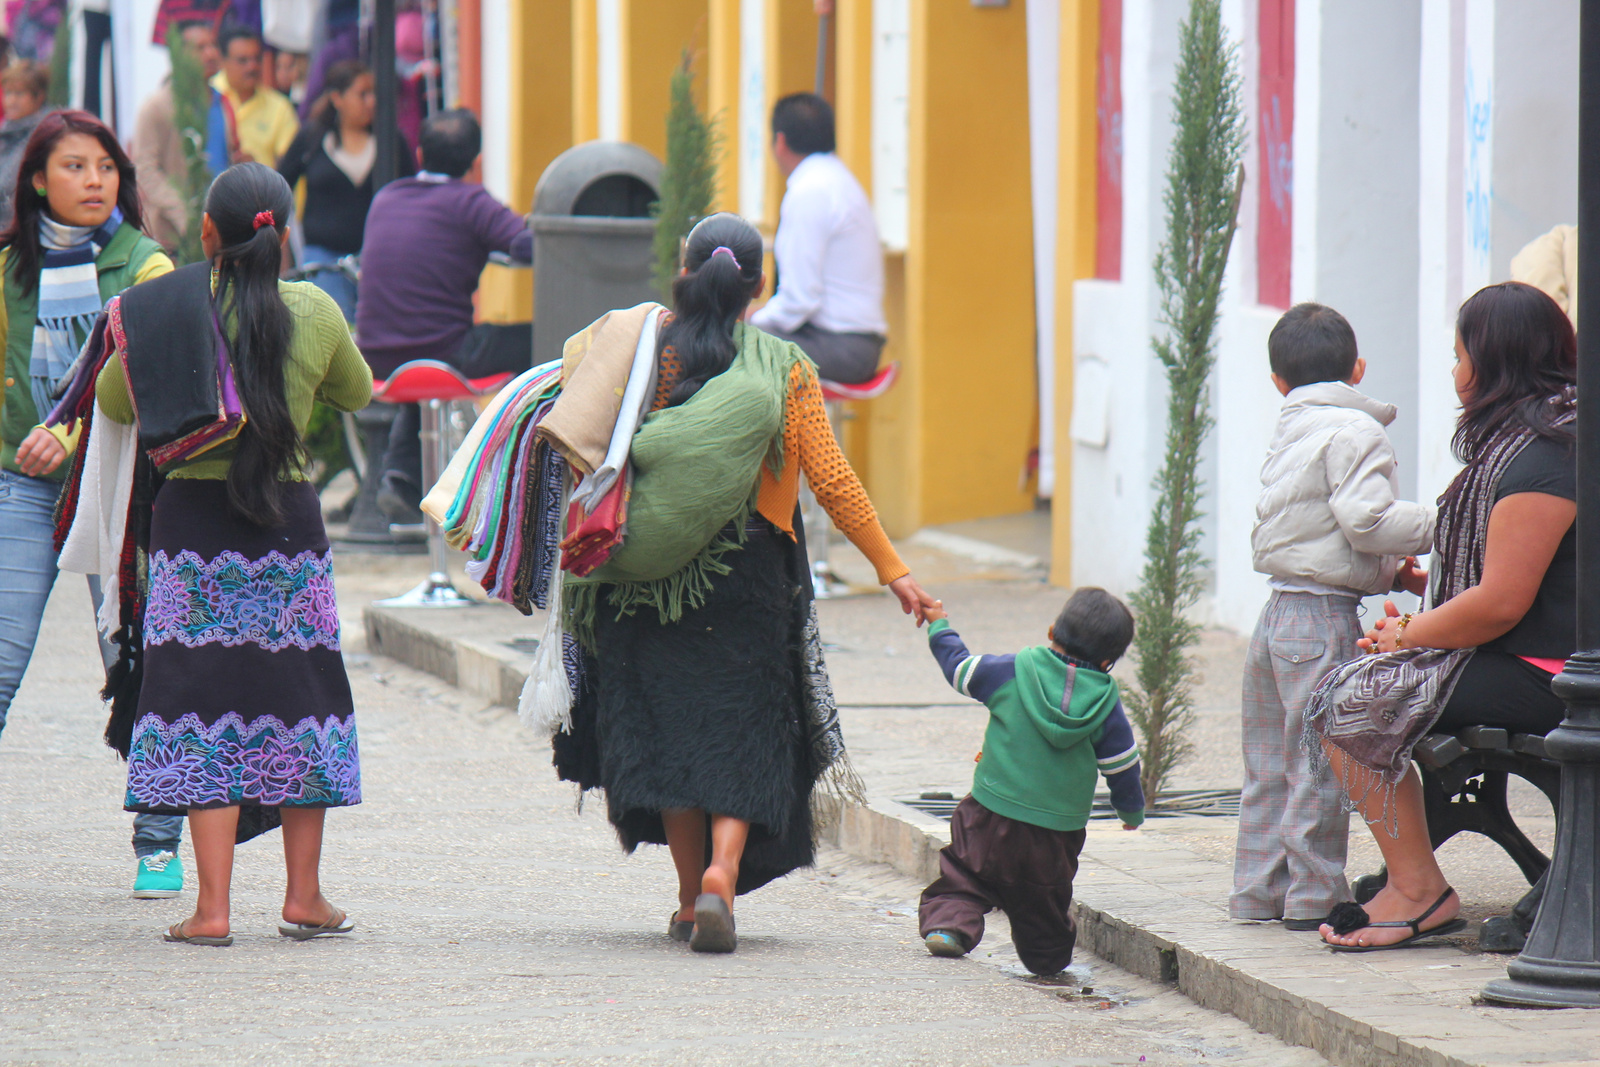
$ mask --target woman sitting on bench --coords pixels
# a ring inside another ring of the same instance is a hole
[[[1454,383],[1462,408],[1451,446],[1465,467],[1439,500],[1429,611],[1400,615],[1392,603],[1360,644],[1372,654],[1336,669],[1316,690],[1307,712],[1325,758],[1372,829],[1388,869],[1387,886],[1364,907],[1340,903],[1319,930],[1334,951],[1369,951],[1406,945],[1462,929],[1459,898],[1444,877],[1432,851],[1419,775],[1411,763],[1413,747],[1427,733],[1487,725],[1542,735],[1559,724],[1565,714],[1549,683],[1576,645],[1575,426],[1576,342],[1571,323],[1547,294],[1526,284],[1506,283],[1486,287],[1465,302],[1458,315]],[[1429,575],[1411,568],[1402,573],[1408,590],[1422,596]]]

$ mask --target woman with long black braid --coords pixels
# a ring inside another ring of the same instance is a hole
[[[561,774],[605,787],[609,818],[627,850],[645,842],[668,843],[680,883],[668,934],[702,952],[735,950],[734,898],[814,861],[811,797],[816,789],[851,784],[818,635],[796,498],[802,472],[838,528],[860,549],[918,626],[935,603],[914,580],[888,540],[858,479],[838,449],[827,418],[815,367],[799,348],[742,322],[751,299],[764,288],[761,235],[737,215],[719,213],[701,221],[687,237],[683,271],[673,286],[675,316],[662,328],[657,352],[658,382],[651,413],[634,436],[630,455],[634,473],[627,539],[606,564],[584,578],[565,578],[570,618],[594,655],[597,774],[571,768],[558,747]]]
[[[349,931],[352,923],[320,893],[319,868],[325,809],[360,803],[361,787],[353,706],[341,656],[330,550],[315,490],[305,477],[305,431],[315,399],[345,411],[359,409],[371,398],[371,376],[334,301],[314,285],[277,280],[293,202],[288,185],[274,170],[249,162],[220,174],[207,195],[201,240],[210,262],[185,267],[144,291],[131,291],[111,308],[109,330],[115,349],[99,377],[96,398],[107,419],[139,425],[139,447],[147,453],[158,427],[184,424],[181,400],[159,386],[185,367],[216,368],[220,354],[231,368],[245,420],[236,437],[161,467],[148,529],[149,584],[143,624],[143,679],[128,741],[127,808],[135,812],[188,813],[200,879],[195,913],[167,931],[167,941],[230,945],[229,895],[235,842],[282,822],[288,879],[279,932],[294,939]]]

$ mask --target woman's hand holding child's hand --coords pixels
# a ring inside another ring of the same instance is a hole
[[[941,604],[923,590],[911,575],[907,574],[889,583],[889,587],[899,600],[904,613],[914,615],[919,628],[926,622],[934,618],[929,612]]]

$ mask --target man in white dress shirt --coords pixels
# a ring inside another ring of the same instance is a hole
[[[797,93],[778,100],[772,113],[773,155],[787,181],[774,248],[777,265],[777,290],[768,303],[753,314],[750,321],[764,331],[795,342],[815,361],[822,379],[856,384],[873,378],[885,340],[882,249],[870,203],[859,182],[835,154],[834,112],[825,100],[811,93]]]

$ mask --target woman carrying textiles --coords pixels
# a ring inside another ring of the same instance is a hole
[[[166,940],[215,945],[230,944],[229,897],[234,844],[282,821],[288,878],[280,932],[296,939],[350,930],[349,919],[322,896],[318,875],[325,809],[361,802],[360,770],[351,694],[341,658],[330,552],[316,492],[305,478],[303,437],[315,399],[349,412],[369,401],[372,380],[334,301],[314,285],[277,280],[293,201],[287,183],[271,169],[251,162],[227,169],[210,187],[202,221],[202,243],[210,262],[193,265],[125,296],[109,309],[109,356],[96,384],[96,399],[107,420],[137,426],[139,450],[161,465],[147,526],[148,592],[143,615],[143,678],[129,735],[126,808],[135,812],[188,813],[200,882],[195,913],[167,931]],[[208,395],[162,386],[162,382],[217,380],[229,372],[245,419],[235,436],[183,458],[164,462],[173,438],[217,415],[218,383]]]
[[[814,367],[798,348],[740,322],[763,283],[761,238],[738,216],[718,213],[702,221],[688,236],[682,273],[673,286],[676,315],[660,329],[655,400],[631,444],[632,481],[625,540],[609,560],[586,577],[564,578],[565,607],[571,628],[593,655],[593,775],[562,766],[562,774],[604,787],[610,820],[628,851],[642,842],[668,843],[677,871],[680,897],[668,931],[698,951],[731,952],[736,945],[731,910],[735,897],[814,860],[810,798],[819,784],[847,784],[849,776],[817,635],[796,495],[802,472],[838,527],[860,548],[919,625],[931,601],[898,558],[831,433]],[[574,713],[574,734],[587,730],[582,699]]]

